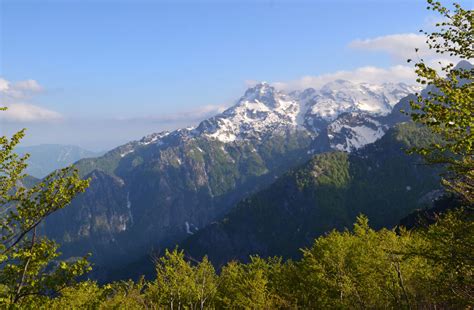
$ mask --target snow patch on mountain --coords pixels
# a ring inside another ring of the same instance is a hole
[[[162,131],[164,132],[150,134],[150,135],[143,137],[139,142],[140,145],[147,145],[155,143],[159,143],[161,139],[165,137],[171,133],[167,131]]]
[[[133,216],[131,209],[132,205],[130,199],[130,192],[127,192],[126,203],[126,205],[128,213],[129,218],[132,225],[133,225],[134,221]]]
[[[128,149],[130,150],[127,150],[121,153],[120,156],[121,157],[123,158],[124,157],[134,152],[136,150],[132,149]]]
[[[376,130],[367,126],[357,126],[353,127],[344,127],[351,131],[351,134],[346,137],[346,144],[340,144],[334,145],[335,149],[341,150],[349,152],[355,149],[358,149],[366,145],[374,142],[383,136],[385,132],[382,129],[378,128]]]
[[[333,122],[328,127],[328,135],[330,142],[332,148],[343,151],[350,152],[366,145],[374,142],[383,136],[388,127],[383,125],[378,121],[367,115],[363,115],[353,112],[348,114],[347,114]]]
[[[190,223],[187,221],[185,221],[185,229],[187,234],[192,235],[199,230],[194,224]]]

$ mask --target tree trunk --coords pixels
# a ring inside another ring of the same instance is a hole
[[[36,237],[36,227],[35,225],[33,232],[31,244],[30,249],[30,256],[25,264],[20,282],[18,286],[16,294],[15,293],[14,303],[17,303],[19,300],[21,296],[20,294],[22,289],[24,285],[24,282],[26,278],[26,275],[29,264],[31,260],[33,248],[35,243]]]

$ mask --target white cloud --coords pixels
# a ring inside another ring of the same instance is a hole
[[[350,48],[367,52],[382,53],[389,55],[392,59],[393,65],[387,68],[383,68],[371,66],[365,66],[349,71],[343,71],[315,76],[305,76],[296,80],[272,83],[276,87],[287,91],[312,87],[319,88],[328,82],[338,79],[348,80],[354,82],[378,83],[393,82],[403,82],[414,85],[416,78],[413,65],[407,65],[407,59],[411,59],[415,62],[422,60],[428,65],[438,70],[443,66],[449,63],[457,63],[460,59],[439,54],[434,51],[429,49],[426,43],[426,38],[425,34],[405,33],[403,34],[394,34],[365,39],[358,39],[349,43]],[[256,83],[250,79],[246,84],[251,85]],[[438,20],[431,22],[440,22]]]
[[[2,78],[0,78],[0,92],[2,93],[8,90],[9,89],[9,85],[10,83],[6,80]]]
[[[432,56],[435,54],[426,47],[426,36],[422,34],[407,33],[405,34],[395,34],[366,39],[360,39],[352,41],[349,45],[350,48],[363,50],[366,51],[381,52],[386,53],[392,57],[396,61],[405,61],[409,58],[414,58],[418,54],[419,57]],[[419,48],[418,53],[414,53],[416,48]]]
[[[35,80],[27,80],[16,82],[12,82],[0,77],[0,106],[9,108],[7,110],[0,112],[0,120],[19,122],[46,121],[57,120],[61,118],[60,114],[54,111],[29,103],[28,100],[35,95],[43,91],[43,87]]]
[[[17,99],[29,98],[34,95],[43,91],[43,87],[35,80],[27,80],[15,82],[11,82],[5,79],[0,77],[0,94],[4,102],[5,101],[11,101]]]
[[[410,84],[415,83],[416,76],[412,67],[404,65],[397,65],[387,68],[382,68],[371,66],[361,67],[351,71],[340,71],[333,73],[325,74],[317,76],[305,76],[300,79],[291,81],[271,83],[277,88],[288,91],[295,90],[299,90],[312,87],[313,88],[319,88],[329,82],[339,79],[348,80],[352,82],[361,83],[361,82],[377,84],[390,82],[394,83],[403,82]]]
[[[205,105],[197,108],[186,111],[181,112],[166,116],[162,119],[177,120],[201,120],[206,118],[223,112],[227,107],[224,105]]]
[[[14,84],[13,85],[14,88],[27,92],[39,92],[43,91],[43,87],[39,85],[40,84],[36,81],[31,79],[28,80],[20,81]]]
[[[385,53],[389,55],[394,63],[406,63],[407,59],[411,59],[416,62],[423,60],[428,65],[438,70],[441,68],[441,65],[445,65],[449,63],[457,63],[460,59],[455,57],[451,57],[441,54],[435,52],[435,50],[429,48],[426,42],[426,35],[422,34],[406,33],[404,34],[395,34],[360,40],[360,39],[352,41],[349,45],[350,48],[366,51]],[[436,19],[435,23],[441,21]]]
[[[0,112],[0,119],[5,119],[11,121],[21,122],[42,121],[48,120],[49,121],[54,120],[58,120],[62,118],[60,114],[56,112],[40,107],[31,104],[23,103],[16,103],[12,104],[7,104],[7,110],[3,112]]]

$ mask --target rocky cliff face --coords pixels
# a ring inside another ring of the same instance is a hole
[[[165,246],[173,245],[224,214],[239,200],[260,187],[270,183],[276,177],[297,163],[304,161],[310,156],[307,151],[313,141],[306,133],[296,131],[276,134],[258,143],[243,142],[228,144],[203,138],[173,141],[177,137],[169,136],[166,146],[156,144],[144,145],[122,157],[124,151],[120,150],[106,160],[100,159],[93,165],[104,166],[103,170],[95,169],[85,176],[92,179],[90,189],[75,200],[70,207],[52,216],[46,225],[48,234],[64,245],[63,252],[67,255],[76,255],[90,251],[94,253],[94,261],[101,264],[113,261],[131,260],[135,254],[142,255]],[[92,164],[87,160],[77,163],[84,172]],[[116,164],[113,168],[106,166],[111,164],[115,160]],[[113,174],[107,171],[113,169]]]

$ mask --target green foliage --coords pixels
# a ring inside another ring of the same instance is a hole
[[[59,297],[52,299],[45,303],[44,308],[49,309],[97,309],[104,301],[105,291],[108,291],[108,286],[101,288],[96,282],[88,281],[84,281],[68,287],[61,291],[61,295]]]
[[[417,246],[409,245],[407,251],[411,255],[421,257],[440,270],[439,274],[433,281],[434,285],[441,288],[446,288],[438,291],[437,294],[438,298],[451,305],[455,305],[461,309],[464,304],[474,303],[474,264],[473,260],[474,256],[474,213],[461,209],[449,212],[449,213],[429,227],[418,232],[423,239],[430,241]]]
[[[431,143],[428,147],[414,148],[413,150],[423,155],[429,163],[446,165],[447,169],[443,183],[448,189],[464,198],[468,204],[474,204],[474,160],[473,156],[474,136],[472,129],[474,125],[474,69],[472,65],[458,66],[454,67],[452,63],[441,67],[441,72],[427,65],[421,58],[415,66],[419,84],[428,86],[426,95],[418,95],[418,101],[411,103],[413,111],[410,115],[414,121],[426,126],[441,138],[443,142]],[[428,46],[441,54],[448,54],[462,59],[471,60],[474,56],[474,10],[464,10],[459,4],[454,4],[453,11],[443,6],[440,2],[428,0],[428,8],[439,13],[443,17],[443,22],[436,24],[439,30],[432,33],[426,33]]]
[[[214,268],[206,258],[194,266],[188,261],[184,260],[184,252],[174,248],[173,252],[166,250],[165,255],[156,262],[157,279],[149,285],[146,295],[153,304],[158,305],[172,309],[204,309],[212,300],[216,292],[217,285],[215,272]]]
[[[396,125],[396,130],[390,133],[394,135],[395,140],[401,142],[405,149],[420,148],[426,147],[432,144],[441,142],[440,138],[432,133],[427,127],[418,125],[413,122],[409,122],[405,123]]]
[[[265,309],[268,301],[268,289],[267,291],[268,280],[265,274],[265,270],[259,260],[253,259],[251,263],[245,265],[235,262],[228,263],[222,270],[219,280],[219,287],[216,304],[217,308],[230,309]]]
[[[200,262],[186,259],[184,252],[177,249],[170,251],[156,261],[156,279],[150,282],[141,279],[137,282],[123,281],[99,286],[93,282],[87,281],[65,288],[56,298],[33,300],[35,306],[50,309],[266,309],[462,309],[473,304],[473,227],[472,216],[459,211],[453,211],[441,217],[437,223],[423,230],[414,231],[381,229],[377,231],[370,228],[366,216],[359,216],[352,230],[334,231],[315,240],[313,246],[303,250],[303,258],[298,261],[284,261],[279,257],[265,259],[253,256],[247,264],[234,261],[227,263],[218,275],[206,257]]]
[[[417,237],[407,233],[398,236],[394,231],[383,229],[377,232],[369,228],[367,218],[359,217],[352,233],[348,231],[342,232],[333,231],[326,237],[318,238],[312,248],[304,251],[304,258],[300,263],[302,274],[301,299],[304,304],[321,306],[325,308],[357,308],[361,309],[374,308],[405,308],[416,305],[420,300],[416,295],[417,291],[413,286],[421,280],[428,281],[432,272],[417,258],[405,259],[400,253],[408,242],[414,244],[418,242]],[[422,274],[415,274],[420,268],[424,268]],[[303,278],[304,274],[311,275]]]
[[[25,187],[22,182],[25,178],[24,170],[27,166],[26,162],[28,155],[20,157],[13,151],[25,134],[25,129],[13,135],[11,139],[4,136],[0,137],[0,267],[0,304],[15,307],[61,290],[90,268],[85,258],[70,262],[56,261],[59,255],[56,244],[37,233],[37,229],[46,217],[69,204],[74,197],[88,187],[88,181],[80,179],[76,171],[71,168],[67,168],[59,170],[29,188]]]
[[[333,153],[326,153],[316,156],[310,161],[305,169],[299,170],[295,173],[295,178],[299,188],[301,190],[309,186],[330,186],[336,188],[343,188],[347,186],[350,180],[349,171],[349,155],[344,152],[335,152]]]

